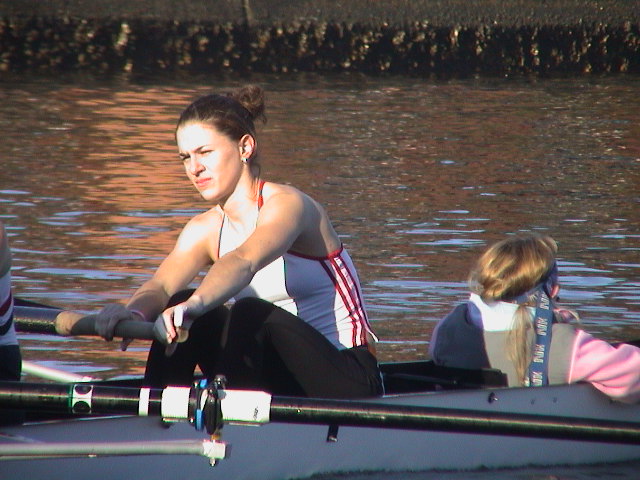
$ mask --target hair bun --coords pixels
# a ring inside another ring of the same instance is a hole
[[[239,103],[251,114],[252,120],[260,119],[266,123],[264,91],[260,86],[254,85],[247,85],[230,94],[231,97]]]

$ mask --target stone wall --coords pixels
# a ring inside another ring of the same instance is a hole
[[[128,0],[0,0],[0,70],[16,72],[90,71],[99,73],[177,71],[192,73],[219,72],[285,72],[304,71],[327,72],[354,71],[372,74],[384,73],[447,76],[622,72],[640,73],[640,10],[636,1],[535,0],[419,1],[377,0],[345,2],[316,1],[200,0]]]

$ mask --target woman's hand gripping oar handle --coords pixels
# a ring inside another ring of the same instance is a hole
[[[61,335],[69,336],[82,335],[97,335],[95,323],[96,315],[85,315],[70,311],[62,311],[57,316],[55,321],[56,327],[56,331]],[[114,331],[114,337],[144,340],[152,340],[155,338],[153,334],[153,324],[140,321],[123,320],[117,324]]]
[[[51,308],[25,307],[16,306],[14,312],[14,319],[17,330],[22,332],[55,334],[66,336],[86,335],[97,336],[95,321],[97,315],[86,315],[72,311],[63,311]],[[153,324],[139,321],[121,321],[115,326],[114,337],[144,340],[151,340],[155,339],[153,332]]]
[[[176,328],[176,332],[178,336],[176,340],[177,343],[182,343],[187,340],[189,335],[189,331],[187,327],[187,324],[184,320],[184,313],[185,309],[182,305],[178,305],[175,309],[174,314],[174,324]]]

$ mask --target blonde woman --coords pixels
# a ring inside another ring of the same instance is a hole
[[[640,401],[640,348],[625,344],[615,347],[605,341],[597,339],[569,322],[578,317],[571,312],[557,308],[554,303],[559,291],[556,242],[549,236],[532,234],[509,237],[489,247],[479,259],[469,278],[471,293],[469,301],[458,306],[436,326],[430,345],[430,355],[436,364],[465,368],[497,368],[507,374],[509,386],[536,386],[587,381],[612,398],[627,402]]]

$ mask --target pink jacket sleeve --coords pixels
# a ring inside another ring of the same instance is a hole
[[[616,347],[581,330],[577,331],[569,374],[568,383],[583,381],[592,383],[596,388],[612,398],[627,403],[634,403],[640,401],[640,349],[631,345],[623,344]]]

